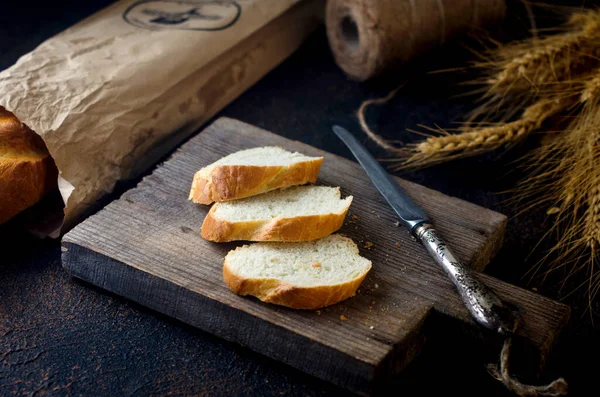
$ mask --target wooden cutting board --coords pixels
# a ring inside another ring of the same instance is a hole
[[[357,163],[231,119],[219,119],[187,143],[136,187],[76,227],[63,237],[63,265],[72,275],[223,338],[238,343],[318,377],[358,392],[367,393],[376,385],[394,377],[418,352],[425,338],[424,321],[434,312],[441,313],[472,329],[477,330],[448,279],[404,229],[395,225],[397,219]],[[356,296],[344,302],[319,311],[301,311],[265,304],[252,297],[239,297],[229,291],[222,278],[222,261],[226,253],[238,244],[218,244],[204,241],[198,233],[208,207],[194,204],[186,200],[193,174],[199,169],[230,153],[243,149],[266,145],[277,145],[309,155],[325,157],[318,183],[342,187],[343,196],[354,195],[354,201],[341,231],[359,244],[362,255],[373,261],[373,267]],[[506,219],[503,215],[409,182],[398,179],[415,200],[425,208],[440,232],[463,260],[481,271],[501,246]],[[482,274],[481,278],[505,300],[520,307],[523,320],[519,335],[545,357],[569,316],[568,307]]]

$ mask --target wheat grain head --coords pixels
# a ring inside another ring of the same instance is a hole
[[[503,146],[509,146],[520,142],[535,130],[540,128],[543,122],[566,109],[577,101],[577,97],[571,95],[564,98],[559,97],[541,100],[527,107],[519,119],[512,122],[470,130],[457,134],[449,134],[442,130],[438,130],[438,136],[431,136],[419,143],[408,146],[405,152],[409,157],[401,161],[398,168],[425,166],[431,165],[457,158],[470,156],[497,149]]]
[[[487,81],[490,93],[497,94],[504,96],[510,93],[526,95],[538,95],[542,91],[555,84],[573,80],[578,76],[596,65],[600,64],[600,9],[581,13],[574,13],[567,25],[567,31],[539,39],[530,39],[498,48],[491,53],[489,62],[478,65],[493,71]]]

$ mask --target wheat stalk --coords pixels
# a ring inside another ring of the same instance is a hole
[[[589,246],[593,249],[597,249],[600,242],[600,185],[596,185],[590,193],[589,191],[588,204],[588,208],[585,219],[584,238],[588,246]]]
[[[467,119],[468,122],[483,121],[492,121],[488,118],[493,115],[493,120],[505,122],[512,119],[523,107],[544,99],[552,98],[558,95],[572,94],[580,90],[581,82],[588,79],[591,69],[600,65],[600,10],[573,14],[562,33],[544,37],[525,40],[503,46],[499,45],[486,54],[481,55],[484,61],[476,62],[474,66],[483,70],[485,75],[482,79],[474,82],[484,84],[484,93],[481,99],[481,104],[471,112]]]
[[[528,95],[536,95],[539,89],[561,82],[569,81],[580,72],[588,70],[590,66],[600,63],[599,53],[600,31],[600,11],[590,11],[585,13],[577,13],[572,16],[568,24],[571,28],[575,26],[576,30],[539,39],[532,39],[497,49],[493,54],[491,61],[481,66],[497,71],[488,80],[490,94],[499,94],[504,96],[508,93],[518,93]]]
[[[513,122],[501,125],[489,127],[473,131],[451,135],[431,137],[416,145],[416,151],[427,155],[462,152],[478,153],[483,150],[496,148],[504,144],[521,140],[527,134],[535,128],[535,121],[524,119],[520,119]]]
[[[554,98],[550,100],[541,100],[525,109],[520,119],[504,124],[482,128],[457,134],[450,134],[428,137],[425,141],[409,146],[408,151],[409,155],[408,159],[404,160],[399,168],[418,166],[431,165],[454,158],[470,156],[493,150],[503,146],[515,144],[521,141],[532,132],[539,128],[545,120],[561,112],[571,105],[577,100],[573,95],[565,98]]]

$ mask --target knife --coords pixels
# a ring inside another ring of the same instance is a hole
[[[357,139],[345,129],[337,125],[333,127],[334,133],[344,142],[366,172],[375,186],[394,210],[411,233],[426,249],[432,257],[445,271],[457,289],[466,307],[475,321],[486,328],[490,329],[504,335],[512,334],[515,324],[515,314],[502,300],[474,275],[473,271],[457,259],[443,239],[439,235],[426,214],[380,165]]]

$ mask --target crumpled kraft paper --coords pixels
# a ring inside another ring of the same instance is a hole
[[[60,171],[59,188],[65,204],[65,228],[71,227],[99,197],[112,190],[118,180],[129,178],[143,171],[295,50],[320,21],[323,5],[321,0],[123,0],[103,10],[41,44],[38,48],[20,58],[14,66],[0,73],[0,104],[43,137]]]

